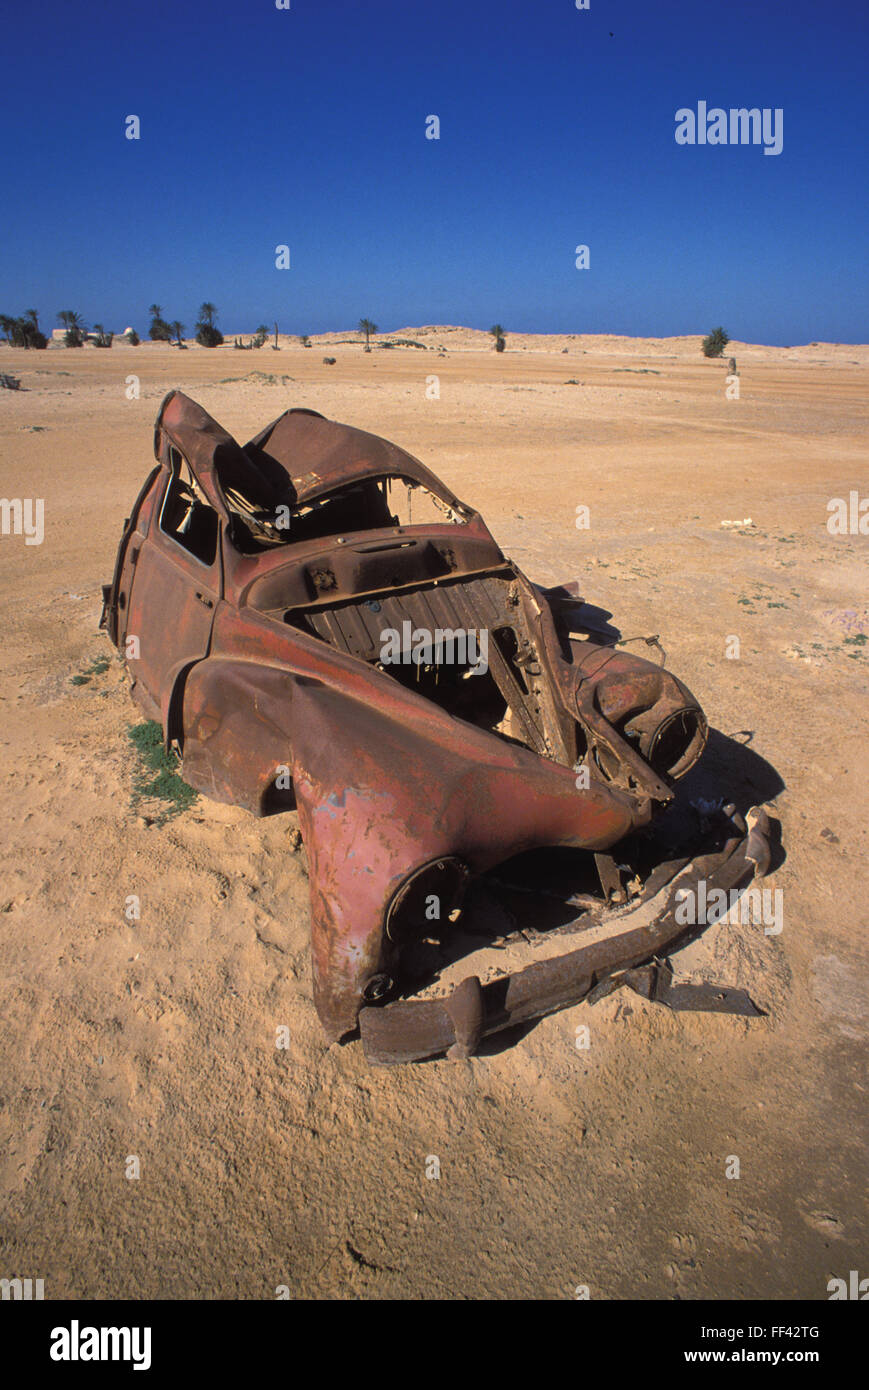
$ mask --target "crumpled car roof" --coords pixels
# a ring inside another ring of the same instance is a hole
[[[159,459],[163,434],[181,451],[211,504],[225,520],[230,515],[223,487],[233,487],[267,507],[305,504],[347,484],[369,477],[394,476],[409,478],[455,506],[463,505],[426,466],[400,447],[363,430],[324,418],[316,412],[295,408],[285,412],[242,447],[203,408],[176,389],[166,396],[159,411],[155,433],[155,456]]]

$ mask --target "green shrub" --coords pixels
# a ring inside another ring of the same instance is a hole
[[[724,349],[730,341],[729,334],[721,327],[717,327],[703,339],[702,348],[703,354],[708,358],[716,358],[722,356]]]
[[[203,323],[199,325],[196,336],[196,340],[200,345],[211,348],[222,345],[224,341],[223,335],[217,328],[210,324]]]
[[[134,767],[131,805],[134,809],[145,799],[158,799],[168,804],[154,820],[159,827],[184,811],[196,800],[197,794],[179,775],[177,758],[165,749],[161,725],[154,720],[128,728],[128,736],[136,749],[139,757],[139,765]]]

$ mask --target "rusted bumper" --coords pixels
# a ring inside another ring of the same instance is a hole
[[[768,820],[762,809],[748,812],[748,825],[737,815],[732,820],[737,833],[728,839],[720,851],[695,858],[668,883],[659,896],[662,901],[650,921],[636,927],[637,910],[622,912],[612,920],[612,932],[564,956],[538,962],[510,976],[482,985],[476,975],[466,979],[446,998],[396,1002],[380,1007],[365,1007],[359,1013],[359,1027],[367,1061],[385,1066],[445,1054],[455,1060],[473,1055],[483,1037],[571,1006],[583,1000],[604,979],[657,957],[683,937],[696,933],[697,927],[676,919],[680,890],[689,889],[704,879],[708,891],[745,888],[753,877],[764,877],[769,865]]]

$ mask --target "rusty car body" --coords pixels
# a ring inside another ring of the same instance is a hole
[[[613,849],[649,825],[673,800],[675,783],[700,758],[708,732],[704,713],[687,687],[657,663],[619,649],[609,633],[583,621],[583,601],[569,588],[543,590],[503,555],[481,516],[407,452],[380,438],[304,409],[289,409],[243,447],[194,402],[177,390],[167,394],[156,421],[154,466],[124,527],[112,582],[104,587],[103,626],[126,660],[135,699],[181,756],[185,781],[208,797],[241,805],[258,817],[296,808],[308,859],[314,1001],[327,1036],[338,1041],[359,1029],[370,1060],[387,1063],[436,1055],[469,1056],[486,1034],[563,1007],[662,954],[684,930],[674,919],[672,891],[688,861],[673,859],[628,893]],[[592,939],[568,954],[485,984],[472,975],[447,997],[412,1000],[401,969],[405,947],[431,927],[431,902],[448,933],[470,882],[517,856],[552,846],[580,850],[599,872],[601,905]],[[746,822],[734,813],[697,871],[726,889],[766,870],[767,850],[763,814]],[[408,658],[408,637],[471,630],[488,634],[488,667]],[[660,910],[638,928],[629,910],[670,886]],[[404,635],[400,661],[382,661],[384,630]]]

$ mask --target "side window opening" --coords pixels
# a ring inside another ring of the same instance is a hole
[[[170,454],[172,473],[160,517],[160,529],[202,564],[211,566],[216,561],[219,531],[219,520],[215,511],[204,499],[189,466],[180,453],[173,448]]]

